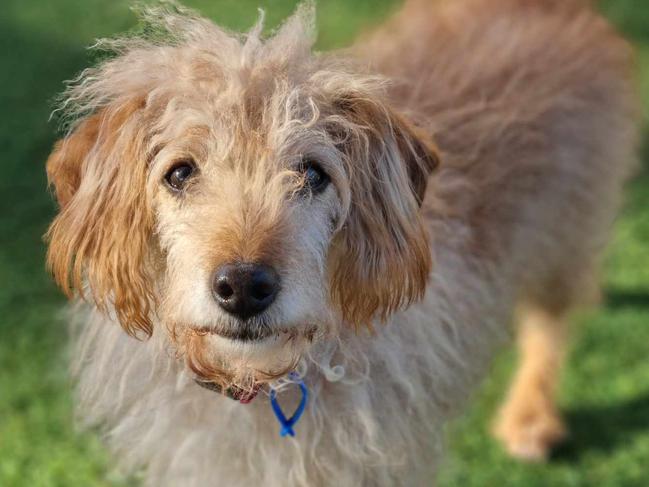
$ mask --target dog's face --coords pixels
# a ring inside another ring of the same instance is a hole
[[[71,90],[71,99],[89,112],[57,146],[48,162],[48,174],[55,188],[61,209],[49,232],[49,262],[60,285],[67,291],[77,290],[92,298],[100,309],[115,312],[126,332],[151,334],[155,326],[165,329],[190,368],[203,379],[243,387],[287,373],[317,338],[334,333],[339,325],[368,325],[421,295],[431,266],[427,241],[418,211],[428,174],[438,162],[431,143],[385,104],[374,80],[354,74],[334,61],[311,55],[306,14],[298,13],[277,35],[264,43],[254,31],[244,42],[195,17],[173,17],[184,39],[167,46],[135,42],[118,57],[103,64]]]

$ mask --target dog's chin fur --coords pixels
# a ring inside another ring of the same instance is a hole
[[[271,324],[262,317],[243,323],[231,318],[217,324],[195,326],[175,323],[162,325],[177,356],[195,376],[197,380],[216,384],[223,389],[234,387],[244,390],[248,390],[274,381],[287,375],[309,352],[313,345],[335,335],[335,327],[331,318],[317,323],[311,318],[300,324]],[[241,334],[242,329],[250,330]]]
[[[279,379],[295,369],[300,359],[309,351],[315,337],[315,331],[311,329],[304,331],[297,330],[279,331],[259,340],[234,340],[211,332],[197,331],[190,328],[182,334],[182,338],[176,340],[176,347],[190,370],[195,373],[198,380],[214,383],[225,389],[233,386],[247,391],[259,385]]]
[[[60,286],[70,294],[86,291],[73,312],[75,373],[80,416],[85,423],[103,427],[109,445],[127,472],[143,469],[148,487],[257,486],[430,486],[441,456],[442,428],[484,372],[517,307],[539,309],[531,323],[530,351],[542,349],[525,384],[547,384],[541,358],[556,356],[540,328],[586,300],[636,143],[636,100],[630,76],[630,49],[605,22],[580,0],[411,0],[393,20],[350,52],[396,83],[391,85],[338,57],[312,54],[314,14],[305,6],[268,40],[261,38],[261,24],[244,36],[230,34],[201,18],[158,9],[148,12],[157,30],[168,30],[169,42],[131,37],[110,43],[119,56],[82,75],[68,90],[64,108],[76,120],[47,163],[61,209],[50,229],[48,261]],[[264,315],[282,333],[258,342],[225,338],[230,325],[209,291],[209,278],[219,264],[257,261],[277,269],[283,288]],[[296,369],[309,389],[309,404],[293,438],[279,438],[279,427],[262,392],[247,406],[196,385],[195,379],[250,390],[264,382],[283,391],[279,398],[290,411],[300,396],[282,376]],[[331,177],[331,185],[321,193],[305,192],[294,163],[315,155]],[[187,156],[201,168],[180,196],[162,183],[167,169]],[[505,424],[506,436],[518,426]]]

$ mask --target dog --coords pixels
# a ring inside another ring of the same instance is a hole
[[[246,34],[231,33],[181,6],[156,6],[143,9],[144,33],[99,43],[115,54],[70,82],[59,109],[67,132],[47,160],[47,172],[60,208],[48,231],[48,264],[58,285],[71,297],[77,398],[83,424],[102,427],[108,444],[125,471],[140,471],[149,486],[359,486],[431,485],[442,458],[445,422],[457,414],[516,321],[520,339],[521,365],[495,427],[497,436],[511,455],[542,460],[566,432],[553,399],[566,340],[566,317],[573,308],[593,302],[599,259],[619,203],[621,189],[632,168],[637,137],[637,108],[632,49],[587,3],[577,0],[410,0],[388,20],[345,51],[314,54],[314,5],[305,3],[272,35],[262,36],[263,18]]]

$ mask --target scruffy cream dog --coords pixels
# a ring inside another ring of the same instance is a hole
[[[589,6],[578,0],[424,0],[408,2],[392,20],[345,52],[314,55],[314,6],[306,3],[272,36],[263,39],[261,22],[247,34],[233,34],[182,8],[146,9],[147,35],[102,42],[117,55],[84,73],[68,88],[62,108],[70,128],[46,164],[61,209],[49,229],[49,264],[59,285],[79,303],[73,313],[77,328],[76,367],[80,408],[86,423],[103,425],[108,442],[126,469],[143,469],[149,486],[430,486],[441,456],[442,428],[482,373],[517,310],[520,318],[523,363],[495,431],[513,455],[541,459],[564,432],[552,398],[564,340],[566,312],[593,295],[595,270],[633,154],[636,110],[629,48]],[[267,395],[273,390],[288,416],[300,398],[300,379],[310,394],[304,416],[293,428],[296,436],[282,438]]]

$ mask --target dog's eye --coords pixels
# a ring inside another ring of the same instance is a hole
[[[309,190],[313,193],[318,193],[324,190],[330,181],[328,176],[318,163],[312,160],[304,160],[300,166],[300,171],[303,175],[304,179],[304,188]]]
[[[178,191],[182,190],[188,179],[192,176],[196,169],[194,163],[191,161],[183,161],[174,165],[166,174],[164,179],[167,185],[174,191]]]

